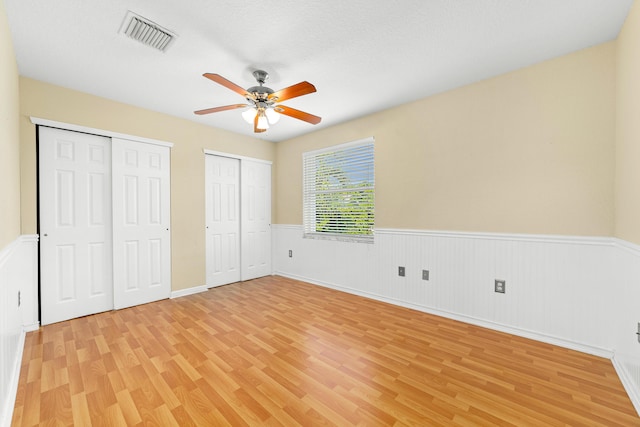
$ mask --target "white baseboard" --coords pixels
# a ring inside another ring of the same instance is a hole
[[[522,337],[569,349],[604,358],[612,359],[614,354],[612,350],[599,348],[569,341],[561,338],[546,335],[497,323],[432,308],[417,304],[414,304],[348,288],[329,283],[319,281],[304,277],[288,274],[284,272],[276,272],[275,274],[281,276],[348,293],[403,307],[446,318]]]
[[[195,294],[207,291],[208,287],[205,285],[200,285],[202,286],[197,286],[189,288],[179,290],[175,291],[172,291],[170,295],[170,299],[173,299],[186,296]]]
[[[31,332],[39,330],[40,326],[40,323],[38,322],[31,324],[22,326],[25,333]]]
[[[618,355],[614,355],[612,362],[617,374],[621,381],[635,409],[640,417],[640,392],[637,387],[634,381],[631,373],[626,369],[625,364]]]

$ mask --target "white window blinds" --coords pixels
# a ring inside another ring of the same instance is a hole
[[[330,238],[342,240],[352,240],[373,242],[374,214],[374,138],[366,139],[310,152],[303,153],[303,211],[304,237]]]

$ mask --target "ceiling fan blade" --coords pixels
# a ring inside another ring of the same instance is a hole
[[[244,108],[248,106],[247,104],[235,104],[231,105],[223,106],[194,111],[195,114],[200,115],[208,114],[223,111],[235,109]]]
[[[321,122],[321,117],[317,116],[298,110],[282,105],[278,105],[273,109],[279,113],[291,117],[316,125]]]
[[[209,73],[204,73],[203,76],[239,94],[244,97],[245,97],[247,93],[246,89],[241,87],[221,76],[217,74]]]
[[[268,96],[268,99],[276,101],[283,101],[315,92],[316,92],[315,86],[308,82],[304,81],[299,83],[277,91],[272,94]]]
[[[266,129],[262,129],[258,128],[258,124],[259,114],[256,114],[254,118],[254,133],[261,133],[266,131]]]

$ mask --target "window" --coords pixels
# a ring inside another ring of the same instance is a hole
[[[304,237],[321,238],[356,241],[373,242],[374,213],[374,140],[373,137],[306,153],[303,154],[303,211]]]

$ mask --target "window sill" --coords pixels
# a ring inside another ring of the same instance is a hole
[[[303,238],[307,239],[326,240],[338,241],[355,243],[359,243],[374,244],[374,235],[368,235],[364,236],[360,235],[348,235],[329,233],[303,233]]]

